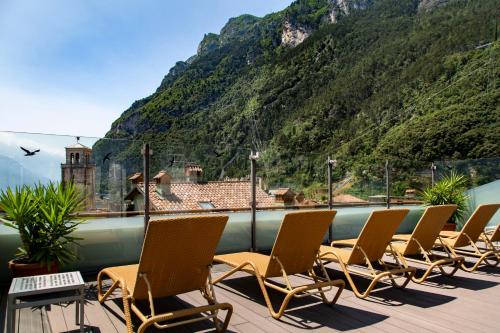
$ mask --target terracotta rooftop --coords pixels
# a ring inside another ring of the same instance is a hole
[[[200,165],[192,163],[188,163],[190,164],[186,164],[185,167],[186,170],[201,172],[203,171],[202,167]]]
[[[134,181],[132,180],[137,180],[141,179],[142,181],[143,177],[143,174],[141,173],[136,173],[132,175],[127,179]]]
[[[334,202],[339,203],[366,203],[368,202],[364,200],[349,194],[342,194],[335,196],[333,199]]]
[[[156,184],[150,184],[150,200],[153,210],[191,210],[202,209],[199,202],[210,202],[214,207],[219,209],[246,208],[250,207],[251,197],[251,183],[248,181],[215,181],[217,182],[199,183],[172,183],[170,187],[171,194],[163,198],[156,192]],[[257,207],[266,207],[275,205],[274,198],[259,188],[256,189]],[[139,182],[138,186],[140,191],[143,192],[144,184]]]
[[[153,178],[154,180],[161,179],[163,176],[168,175],[168,172],[163,170],[161,171],[156,175]]]
[[[289,188],[278,188],[278,189],[274,191],[275,195],[283,195],[288,194],[292,195],[295,193]]]

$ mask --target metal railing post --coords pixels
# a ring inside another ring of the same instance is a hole
[[[150,208],[149,185],[150,161],[150,156],[151,152],[149,143],[145,143],[142,150],[143,157],[144,179],[144,233],[146,233],[148,225],[150,218]]]
[[[386,206],[388,210],[390,207],[390,177],[389,166],[389,162],[390,161],[386,160],[385,167],[386,189]]]
[[[256,245],[256,208],[257,204],[256,199],[256,188],[257,184],[256,179],[256,175],[257,161],[259,157],[259,153],[251,151],[249,158],[251,163],[251,221],[251,251],[254,252],[257,250]]]
[[[327,164],[328,166],[328,170],[327,174],[328,180],[327,178],[328,186],[328,206],[329,210],[333,210],[333,201],[332,180],[332,170],[336,165],[337,161],[335,160],[331,160],[330,156],[328,156]],[[329,229],[329,233],[328,240],[330,244],[333,240],[333,235],[332,224],[330,224]]]
[[[431,186],[433,187],[435,184],[435,174],[437,167],[434,163],[433,161],[431,164]]]

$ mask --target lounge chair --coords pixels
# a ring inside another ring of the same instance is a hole
[[[133,333],[130,309],[132,310],[142,322],[137,331],[142,332],[152,325],[159,329],[163,329],[212,318],[218,331],[225,331],[229,322],[232,312],[232,306],[227,303],[218,303],[215,297],[210,271],[214,254],[218,243],[227,221],[227,216],[198,216],[151,221],[147,229],[139,264],[106,268],[100,271],[97,278],[98,288],[98,300],[102,304],[117,287],[121,289],[122,297],[127,329],[129,333]],[[161,313],[157,313],[154,304],[154,299],[182,294],[199,289],[209,305]],[[141,300],[149,301],[149,314],[144,314],[135,303]],[[103,294],[103,278],[111,278],[112,284],[108,290]],[[218,310],[226,310],[227,314],[223,324],[217,318]]]
[[[311,211],[307,212],[297,212],[285,214],[270,256],[253,252],[242,252],[215,256],[214,261],[230,265],[233,269],[213,281],[217,283],[239,271],[244,271],[255,276],[262,291],[267,306],[272,317],[277,319],[282,316],[288,304],[293,297],[302,297],[314,294],[320,294],[324,302],[328,304],[334,304],[337,300],[345,285],[344,280],[331,280],[321,263],[323,277],[318,276],[313,269],[314,262],[318,260],[318,249],[337,211]],[[290,275],[296,274],[308,272],[314,283],[293,287],[288,279]],[[275,311],[268,294],[266,287],[282,292],[286,295],[279,309]],[[331,301],[327,300],[325,292],[331,290],[334,286],[339,288]],[[283,277],[286,287],[284,288],[268,279],[276,277]]]
[[[400,288],[404,288],[408,283],[415,273],[415,268],[398,266],[398,268],[386,263],[382,259],[384,254],[396,230],[408,213],[409,209],[392,209],[386,210],[373,211],[370,215],[361,232],[357,239],[337,241],[332,242],[331,246],[320,246],[320,258],[323,260],[338,263],[345,274],[350,285],[356,296],[360,298],[366,298],[378,282],[383,280],[390,279],[393,285]],[[356,273],[371,278],[372,280],[368,287],[364,292],[360,292],[351,277],[351,273]],[[354,269],[349,266],[360,265],[367,268],[369,272]],[[371,265],[376,262],[383,266],[383,271],[377,270]],[[402,284],[398,284],[395,280],[397,278],[406,278]]]
[[[395,254],[395,260],[400,263],[405,267],[409,267],[408,262],[414,262],[428,266],[428,268],[420,278],[413,276],[411,280],[417,283],[422,283],[432,272],[434,268],[438,268],[443,275],[452,276],[460,267],[465,258],[450,255],[445,257],[432,251],[438,236],[443,227],[456,210],[458,205],[441,205],[427,207],[412,233],[413,234],[398,234],[393,237],[393,241],[390,245],[389,252]],[[453,269],[448,272],[443,268],[450,265]]]
[[[459,254],[470,257],[477,258],[476,263],[470,267],[466,266],[465,262],[460,266],[464,271],[471,272],[475,271],[483,262],[492,267],[497,266],[500,260],[499,250],[479,248],[476,244],[489,221],[500,207],[500,204],[485,204],[477,207],[464,226],[461,231],[442,231],[435,246],[442,247],[448,253],[453,256],[458,256]],[[465,247],[472,246],[472,250]]]

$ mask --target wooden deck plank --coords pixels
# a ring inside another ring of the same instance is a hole
[[[51,305],[49,311],[47,311],[47,314],[52,331],[53,332],[64,332],[68,330],[64,316],[61,307],[58,305]]]
[[[380,284],[371,296],[364,300],[357,298],[349,288],[343,292],[337,304],[331,307],[324,305],[319,297],[314,296],[293,300],[289,309],[281,320],[275,320],[270,316],[255,278],[244,273],[238,273],[224,281],[215,287],[218,301],[232,303],[234,311],[228,332],[319,332],[439,332],[448,333],[468,331],[485,332],[499,332],[500,323],[497,319],[500,302],[500,269],[485,268],[476,273],[458,272],[454,278],[435,276],[427,283],[420,285],[411,282],[405,290],[399,290]],[[95,292],[95,281],[87,284],[86,323],[94,328],[93,332],[125,332],[125,326],[121,301],[118,291],[102,306],[97,302]],[[64,306],[53,305],[47,315],[54,333],[65,332],[77,332],[78,327],[74,324],[74,305]],[[157,304],[165,309],[174,309],[205,304],[203,297],[196,291],[179,296],[162,300]],[[43,321],[43,311],[34,316],[29,317],[31,309],[24,309],[18,316],[22,333],[44,332],[46,324],[37,324],[36,320]],[[169,330],[169,332],[214,332],[212,323],[208,321]],[[5,322],[5,299],[6,292],[5,287],[0,293],[0,333],[3,333]],[[336,278],[343,277],[337,266],[328,264],[328,271]],[[276,307],[282,299],[282,294],[270,290],[270,296]],[[308,279],[302,276],[296,276],[291,279],[292,284],[302,283]],[[363,286],[369,283],[367,279],[355,276],[355,280]],[[162,332],[153,328],[147,332]],[[223,267],[219,267],[217,272],[225,271]],[[133,319],[136,326],[138,319]]]

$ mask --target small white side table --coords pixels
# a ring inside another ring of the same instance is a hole
[[[6,333],[15,333],[16,309],[75,301],[76,303],[76,324],[80,326],[80,332],[84,333],[84,290],[85,284],[79,271],[71,272],[14,278],[12,282],[8,293],[7,314],[7,324]]]

